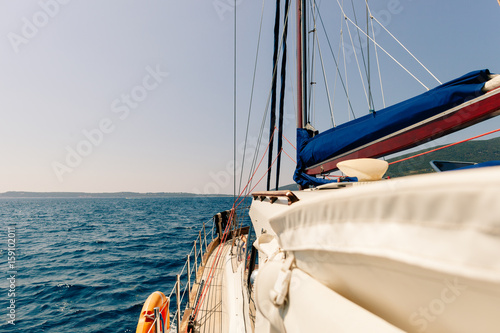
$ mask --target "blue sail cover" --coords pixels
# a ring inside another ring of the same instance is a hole
[[[313,137],[306,129],[297,128],[297,164],[294,176],[295,182],[304,187],[315,186],[330,182],[330,181],[313,177],[304,173],[306,169],[331,158],[374,141],[438,114],[463,103],[478,97],[483,94],[482,89],[490,74],[489,70],[485,69],[469,73],[461,77],[443,84],[420,95],[330,129]]]

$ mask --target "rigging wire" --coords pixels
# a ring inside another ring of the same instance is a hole
[[[350,101],[349,92],[348,76],[347,71],[347,65],[345,47],[344,36],[343,25],[343,21],[341,18],[341,29],[340,33],[341,37],[341,45],[343,57],[344,73],[346,82],[346,86],[347,90],[346,93],[348,101]],[[348,119],[351,120],[351,113],[349,113],[349,108],[348,111]],[[354,118],[355,118],[354,112],[353,111],[351,107],[351,111]],[[340,78],[342,78],[341,75]]]
[[[332,127],[336,127],[336,125],[333,112],[333,107],[330,94],[329,87],[327,80],[324,62],[318,37],[318,35],[316,32],[316,16],[313,16],[314,26],[315,35],[316,43],[318,47],[318,51],[320,58],[323,76],[324,81],[325,83],[325,87],[327,95],[327,100],[328,100],[331,119],[332,123]]]
[[[339,76],[339,72],[338,67],[337,70],[335,72],[334,89],[333,94],[334,98],[333,102],[334,103],[335,103],[335,99],[337,88],[337,83]],[[338,54],[341,54],[342,48],[342,40],[340,37],[339,40]],[[347,109],[347,112],[349,118],[350,116],[349,109]],[[341,22],[341,29],[339,30],[343,30],[342,29],[343,24]],[[334,104],[332,106],[333,108]]]
[[[323,78],[325,82],[325,86],[330,113],[331,115],[332,127],[336,127],[335,118],[334,119],[333,109],[333,105],[331,99],[329,88],[326,75],[325,67],[321,50],[320,45],[318,40],[318,51],[320,58],[323,75]]]
[[[456,145],[469,141],[488,135],[495,133],[500,131],[500,127],[499,129],[493,130],[473,137],[453,143],[443,146],[437,148],[426,152],[421,153],[405,158],[389,163],[389,165],[395,164],[398,163],[424,155],[437,151]]]
[[[355,52],[354,42],[352,36],[349,26],[347,23],[347,17],[342,8],[342,12],[344,15],[346,25],[350,40],[352,46],[354,51],[353,53],[355,58],[363,89],[368,106],[370,109],[370,104],[367,93],[362,73],[361,74],[361,69],[358,58],[357,53],[358,52]]]
[[[370,97],[371,106],[371,110],[375,110],[375,107],[373,99],[371,84],[371,72],[370,51],[370,42],[368,38],[366,40],[367,60],[367,75],[368,89],[368,93]],[[366,25],[367,35],[369,35],[369,25],[370,19],[369,21],[368,4],[368,0],[365,0],[366,6]],[[358,36],[359,38],[359,33]]]
[[[253,173],[244,189],[241,192],[239,197],[235,200],[231,213],[228,224],[222,238],[221,245],[225,240],[227,238],[229,225],[232,225],[231,221],[232,221],[235,209],[244,201],[244,197],[236,207],[237,201],[249,186],[252,182],[253,178],[255,174],[259,168],[273,139],[274,134],[276,130],[275,126],[271,135],[270,142],[267,147],[257,167]],[[217,264],[221,257],[219,253],[222,247],[219,245],[216,255],[216,262],[214,266],[212,266],[208,274],[208,283],[204,287],[202,291],[202,295],[194,311],[194,319],[199,314],[200,306],[203,302],[206,295],[206,291],[208,287],[211,283],[213,279],[214,274],[213,269]],[[283,149],[280,149],[276,157],[265,173],[248,193],[252,191],[269,172],[272,167],[276,161],[279,157]],[[262,133],[264,128],[265,118],[267,118],[267,114],[269,107],[270,96],[269,94],[267,101],[266,109],[261,128],[261,133],[259,136],[259,143],[262,138]],[[276,63],[273,72],[273,78],[276,74]],[[257,153],[260,144],[258,144],[256,148]],[[255,157],[259,154],[254,154],[254,161],[256,161]],[[259,44],[260,42],[260,32],[259,34]],[[236,63],[236,53],[235,55],[235,65]],[[235,16],[235,25],[236,23],[236,14]],[[236,34],[236,27],[235,29],[235,36]],[[283,34],[281,38],[283,41]],[[248,133],[248,126],[247,128],[247,135]],[[286,15],[288,17],[288,11]],[[235,52],[236,50],[236,44],[235,46]],[[255,77],[255,71],[254,73],[254,79]],[[249,108],[249,114],[251,109]],[[251,169],[253,171],[253,165]],[[247,194],[245,197],[249,195]],[[236,72],[235,77],[236,79]]]
[[[282,150],[283,154],[284,152],[286,156],[289,157],[289,158],[293,163],[297,163],[296,162],[288,153],[287,154],[285,150]]]
[[[249,180],[245,189],[241,192],[239,197],[235,200],[229,221],[231,221],[233,217],[236,208],[243,202],[244,198],[242,200],[239,204],[235,207],[236,202],[241,196],[245,190],[248,185],[252,183],[251,182],[260,165],[260,163],[259,163],[252,176]],[[498,129],[493,131],[471,138],[458,142],[427,152],[428,153],[438,150],[442,149],[467,141],[500,131],[500,129]],[[272,164],[271,164],[266,172],[252,189],[251,191],[255,188],[266,175],[270,170],[274,163],[278,157],[283,151],[290,159],[294,160],[283,150],[285,149],[280,149],[277,155]],[[235,53],[234,57],[235,67],[234,77],[235,81],[234,83],[236,89],[236,12],[235,15]],[[227,229],[232,223],[229,222],[224,233],[223,240],[223,241],[227,238],[228,232],[227,234]],[[236,93],[235,91],[234,100],[234,112],[236,112]],[[198,313],[198,309],[199,310],[198,306],[200,303],[196,306],[195,313],[195,317]],[[320,55],[320,59],[321,58],[321,52],[319,48],[319,42],[318,45],[318,51]],[[275,127],[271,136],[271,140],[272,140],[272,136],[276,130],[276,127]],[[399,161],[393,162],[391,164],[397,163],[407,159],[404,159]],[[261,162],[265,156],[266,152],[265,151],[264,153]],[[235,121],[235,125],[236,123],[236,113],[234,116]],[[216,266],[220,258],[219,256],[217,259]],[[366,33],[366,36],[370,39],[374,41],[374,39],[371,39]],[[236,145],[234,145],[234,153],[236,150]],[[411,158],[422,155],[424,154],[420,154],[412,157]],[[288,139],[287,140],[285,136],[286,141],[287,141],[293,146]],[[234,130],[236,135],[236,126],[235,126]],[[240,179],[240,188],[241,186],[241,177]],[[274,71],[275,73],[276,71],[276,67]],[[235,182],[234,186],[235,188],[236,184]],[[210,284],[211,280],[210,278],[209,284]],[[379,45],[377,44],[375,43],[375,45]],[[266,106],[266,110],[268,109]],[[269,148],[269,144],[267,150]],[[210,273],[209,271],[209,275],[210,277]],[[211,278],[213,278],[213,274],[212,276]],[[204,298],[205,294],[203,294]],[[260,38],[260,33],[259,36]],[[252,88],[253,90],[253,85]],[[266,113],[267,115],[267,110]],[[234,143],[236,142],[235,140]]]
[[[270,87],[268,95],[265,109],[262,120],[259,134],[256,147],[255,146],[255,151],[249,173],[250,175],[254,168],[257,161],[261,143],[262,141],[262,137],[265,126],[266,119],[270,108],[269,107],[271,99],[271,87]],[[273,78],[276,74],[277,70],[277,66],[274,66],[273,73]],[[280,43],[278,44],[281,44],[283,39],[283,34],[282,34],[280,39]],[[278,57],[281,53],[281,49],[280,48],[279,50]],[[286,17],[288,17],[289,13],[289,9],[287,14],[286,12]]]
[[[218,264],[222,254],[220,252],[226,240],[229,233],[229,227],[231,226],[232,222],[233,215],[235,211],[234,204],[228,219],[228,222],[223,233],[223,235],[219,244],[215,255],[215,259],[212,266],[211,266],[207,277],[207,281],[204,285],[200,295],[199,301],[194,310],[193,320],[195,320],[199,312],[201,304],[203,304],[207,291],[210,286],[212,281],[215,274],[215,270],[214,269]]]
[[[374,50],[375,50],[375,54],[377,66],[379,78],[379,80],[382,98],[383,104],[384,109],[386,107],[385,96],[383,88],[382,77],[381,73],[379,60],[377,48],[377,44],[375,43]],[[368,6],[368,0],[366,0],[366,4],[367,6],[368,12],[371,18],[370,21],[372,28],[372,32],[376,31],[374,29],[374,28],[372,16],[371,16],[369,7]],[[375,42],[375,40],[375,33],[373,33],[373,38]]]
[[[283,150],[282,148],[278,153],[276,157],[274,159],[272,163],[264,174],[257,182],[252,188],[249,192],[249,193],[252,192],[255,188],[269,172],[276,161],[277,159],[280,155]],[[242,203],[246,197],[246,195],[240,202],[238,205]]]
[[[393,38],[397,43],[415,59],[439,84],[442,84],[442,82],[424,65],[401,43],[383,24],[370,14],[373,19]]]
[[[418,82],[427,90],[431,90],[424,84],[414,75],[405,67],[399,62],[388,52],[381,46],[377,43],[369,36],[358,26],[348,17],[346,16],[344,11],[339,2],[339,0],[337,0],[337,2],[340,8],[344,15],[345,19],[349,21],[352,24],[375,44],[394,61],[411,76]]]
[[[368,50],[369,43],[367,43],[367,56],[365,59],[364,51],[362,46],[361,37],[358,29],[357,33],[358,39],[358,40],[360,47],[361,54],[364,67],[365,73],[367,80],[368,89],[367,96],[369,109],[372,110],[374,109],[373,102],[373,97],[371,93],[370,75],[369,66],[369,48]],[[353,0],[351,0],[352,10],[353,8],[353,13],[356,24],[358,24],[358,22]],[[368,15],[367,17],[367,35],[368,33]],[[363,82],[363,78],[361,77],[362,82]],[[353,43],[353,47],[354,49],[354,45]],[[364,83],[363,86],[364,88]]]
[[[283,135],[283,138],[290,144],[293,149],[294,147],[294,150],[297,150],[297,148],[288,140],[286,136]]]
[[[247,121],[246,131],[245,135],[244,148],[242,160],[242,164],[240,176],[239,187],[238,192],[240,192],[242,182],[244,166],[245,165],[246,153],[248,138],[249,127],[251,115],[252,106],[256,77],[258,58],[260,47],[261,36],[263,23],[265,0],[262,1],[262,6],[260,24],[258,36],[256,54],[255,58],[253,76],[251,89],[249,105]]]
[[[233,38],[234,48],[233,81],[233,126],[233,199],[237,198],[236,197],[236,127],[237,105],[237,61],[237,8],[236,4],[237,0],[234,0],[234,34]]]
[[[335,63],[338,74],[346,95],[349,108],[354,118],[356,118],[353,109],[349,96],[348,91],[340,73],[339,66],[337,60],[333,51],[331,43],[327,33],[326,34],[326,29],[321,15],[321,11],[318,10],[318,16],[324,32],[325,32],[326,39],[332,56]],[[316,0],[312,0],[315,2],[316,4]]]

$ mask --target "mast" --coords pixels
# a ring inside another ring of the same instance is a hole
[[[269,131],[270,138],[268,154],[268,165],[269,171],[267,174],[267,191],[271,190],[270,189],[271,177],[271,171],[273,151],[273,145],[276,122],[276,100],[277,80],[278,58],[279,49],[280,31],[280,0],[276,0],[276,9],[274,29],[274,41],[273,64],[273,74],[272,79],[271,98],[270,121],[270,133]]]
[[[296,6],[297,8],[297,81],[297,103],[298,107],[297,120],[297,128],[304,128],[307,122],[307,79],[307,47],[307,36],[306,13],[306,0],[297,0]]]

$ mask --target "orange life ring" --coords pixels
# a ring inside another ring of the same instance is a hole
[[[147,299],[142,308],[136,331],[136,333],[155,333],[154,329],[150,330],[154,323],[154,308],[159,306],[162,320],[161,321],[161,329],[160,333],[168,332],[170,328],[169,307],[170,299],[163,294],[163,293],[159,291],[154,291]]]

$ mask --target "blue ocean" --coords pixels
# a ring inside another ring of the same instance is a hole
[[[1,311],[0,332],[135,332],[136,326],[143,303],[152,292],[159,290],[168,295],[175,284],[176,276],[182,268],[203,223],[207,223],[207,234],[212,229],[211,217],[219,211],[231,209],[233,197],[194,197],[180,198],[78,198],[0,199],[1,243],[0,250],[2,262],[0,289]],[[8,249],[14,249],[8,239],[15,239],[15,258],[9,257]]]

